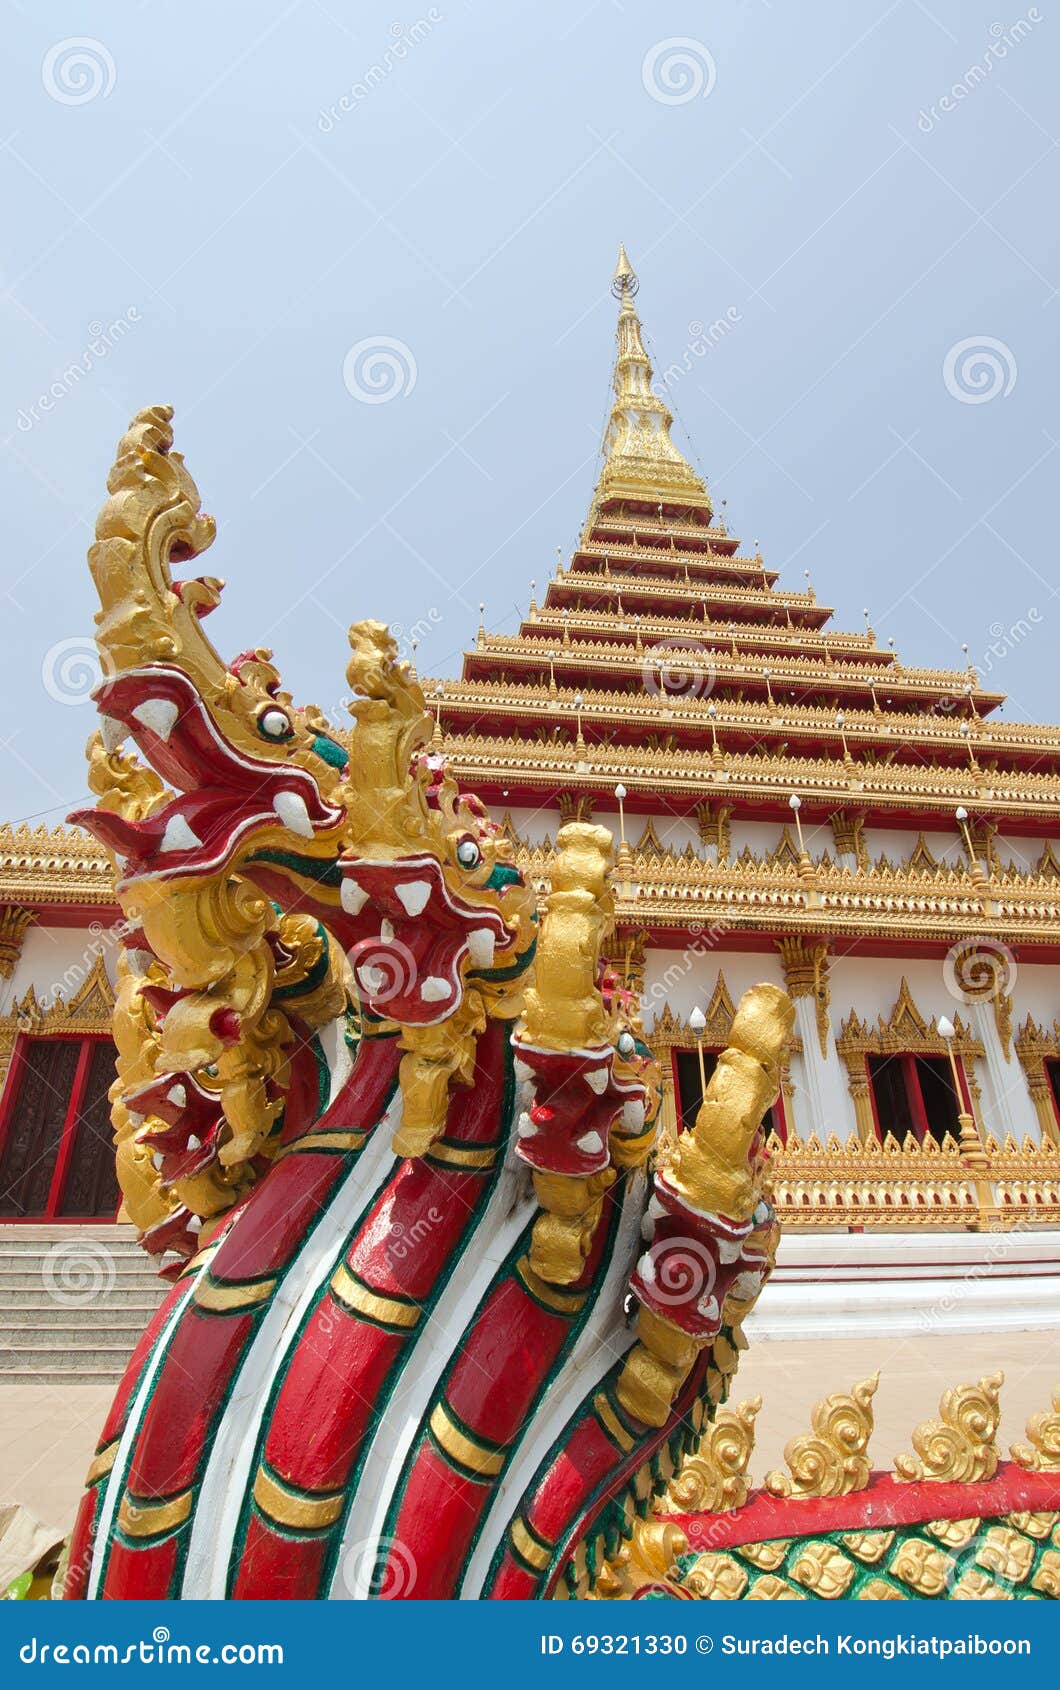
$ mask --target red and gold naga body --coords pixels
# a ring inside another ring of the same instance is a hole
[[[223,663],[201,629],[222,583],[171,573],[209,546],[215,529],[173,444],[168,409],[141,412],[121,441],[89,561],[100,598],[101,724],[88,749],[95,808],[77,816],[112,851],[125,920],[115,1030],[119,1061],[112,1110],[125,1209],[174,1285],[131,1360],[100,1437],[69,1551],[68,1598],[519,1598],[696,1593],[678,1568],[689,1532],[673,1519],[705,1459],[742,1345],[741,1323],[769,1273],[777,1232],[763,1186],[760,1120],[775,1096],[793,1014],[786,996],[765,984],[743,999],[695,1125],[662,1155],[655,1141],[660,1081],[632,998],[601,959],[611,923],[611,835],[585,823],[561,829],[548,889],[530,888],[480,802],[459,792],[436,751],[421,691],[380,623],[350,629],[351,730],[341,739],[314,707],[295,708],[264,649]],[[744,1500],[723,1484],[716,1508]]]

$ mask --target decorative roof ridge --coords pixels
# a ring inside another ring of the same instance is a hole
[[[792,657],[778,652],[772,661],[789,666],[789,673],[796,674],[800,666],[820,671],[826,680],[830,677],[864,679],[876,673],[897,683],[910,681],[940,683],[940,690],[946,695],[962,689],[967,679],[966,671],[932,670],[894,663],[889,653],[878,653],[889,662],[876,668],[867,663],[828,662],[808,657]],[[599,641],[572,641],[557,653],[557,658],[588,655],[614,656],[618,650],[625,656],[627,647]],[[493,651],[526,651],[536,644],[528,635],[511,635],[491,633],[486,635],[481,649]],[[733,663],[732,654],[723,649],[703,654],[718,658],[728,666]],[[985,692],[979,689],[974,696],[1003,701],[1004,695]],[[690,622],[686,619],[678,625],[691,635]],[[749,654],[739,653],[739,662],[746,662]],[[959,683],[958,687],[941,685],[945,682]],[[764,631],[780,634],[782,629]],[[474,655],[474,647],[465,655]]]

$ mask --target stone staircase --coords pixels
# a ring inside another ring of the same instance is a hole
[[[137,1243],[134,1227],[109,1224],[36,1225],[0,1225],[0,1391],[5,1383],[102,1383],[118,1381],[137,1340],[169,1288]]]

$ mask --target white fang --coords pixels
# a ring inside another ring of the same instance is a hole
[[[394,892],[410,917],[415,918],[421,914],[429,901],[431,892],[430,882],[421,880],[395,884]]]
[[[193,830],[183,816],[179,812],[170,818],[165,828],[159,849],[164,852],[182,852],[202,847],[203,842]]]
[[[120,747],[128,735],[129,731],[125,724],[115,718],[105,715],[101,715],[99,723],[99,730],[105,751],[110,754]]]
[[[478,968],[489,968],[493,964],[495,948],[495,935],[490,929],[480,928],[471,931],[468,937],[468,951],[472,962]]]
[[[292,832],[302,837],[313,838],[313,829],[305,801],[300,794],[290,790],[283,790],[276,795],[273,802],[273,810],[284,825]]]
[[[355,916],[360,913],[368,897],[367,891],[351,878],[347,877],[342,880],[340,890],[340,903],[343,910]]]
[[[143,701],[132,710],[133,717],[142,725],[164,741],[168,740],[179,715],[179,707],[175,701],[157,697]]]

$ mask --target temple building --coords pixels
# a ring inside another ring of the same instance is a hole
[[[623,251],[611,286],[619,304],[613,399],[599,478],[578,544],[547,582],[532,583],[528,613],[516,634],[487,634],[484,617],[457,679],[423,681],[435,718],[434,740],[462,780],[503,817],[524,867],[544,890],[557,828],[571,817],[604,823],[617,837],[615,963],[642,995],[645,1025],[665,1067],[665,1132],[691,1120],[741,994],[759,978],[785,985],[795,1001],[797,1036],[769,1129],[775,1195],[786,1233],[778,1274],[753,1321],[769,1337],[846,1330],[918,1331],[927,1304],[943,1330],[1051,1326],[1060,1264],[1060,840],[1060,729],[1000,720],[1001,697],[975,671],[911,668],[872,631],[838,632],[809,582],[794,591],[720,520],[706,485],[672,440],[665,381],[653,378],[636,307],[637,279]],[[117,910],[104,851],[76,830],[0,828],[0,1070],[0,1219],[58,1222],[113,1216],[116,1197],[105,1120]],[[806,1280],[816,1283],[811,1327],[803,1311]]]

